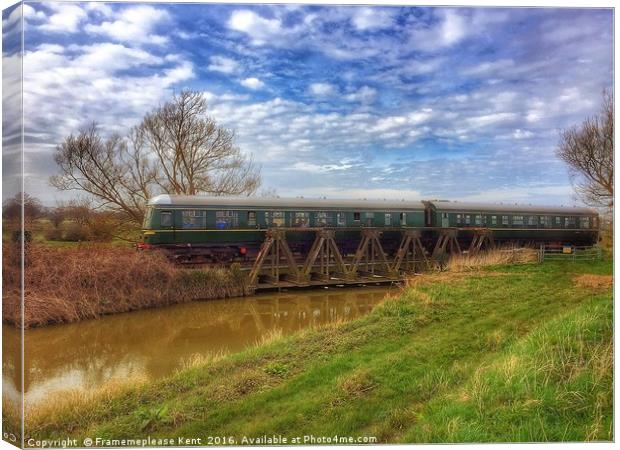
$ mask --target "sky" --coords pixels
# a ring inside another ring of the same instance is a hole
[[[437,199],[567,205],[576,204],[565,165],[553,156],[561,131],[598,112],[603,90],[613,87],[613,13],[611,9],[333,6],[133,3],[24,3],[24,92],[25,166],[27,190],[49,205],[68,196],[49,185],[48,178],[57,171],[52,152],[65,136],[96,120],[104,135],[128,132],[146,113],[170,99],[173,93],[187,88],[204,92],[209,104],[209,113],[219,124],[235,131],[238,146],[261,167],[263,189],[272,189],[280,196],[386,199]],[[15,64],[21,55],[11,50],[19,24],[19,9],[3,15],[4,65]]]

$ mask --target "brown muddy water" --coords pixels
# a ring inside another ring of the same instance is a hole
[[[259,341],[262,337],[279,330],[285,335],[304,328],[342,320],[350,320],[368,313],[394,288],[380,287],[337,288],[262,294],[246,298],[206,301],[108,316],[95,320],[25,330],[25,361],[24,384],[25,400],[29,404],[53,400],[60,391],[71,389],[94,390],[112,380],[136,377],[155,379],[169,375],[197,356],[240,350]],[[3,392],[16,400],[20,384],[19,363],[19,330],[3,325]]]

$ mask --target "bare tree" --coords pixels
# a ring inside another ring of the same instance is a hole
[[[570,176],[577,194],[585,203],[592,206],[609,208],[613,208],[613,193],[614,189],[613,176],[614,126],[613,95],[606,91],[603,95],[603,102],[600,114],[587,119],[579,126],[575,126],[561,132],[560,142],[556,151],[557,156],[568,164]]]
[[[22,206],[23,208],[23,216],[25,222],[30,222],[42,216],[44,212],[44,208],[38,199],[24,192],[23,194],[20,192],[13,197],[8,199],[3,202],[2,215],[4,220],[15,221],[20,221],[22,216]]]
[[[207,115],[207,103],[202,93],[193,91],[183,91],[167,103],[146,115],[141,123],[129,131],[127,139],[116,135],[104,140],[94,124],[75,135],[70,135],[57,148],[55,159],[61,171],[60,175],[51,178],[51,184],[62,190],[82,190],[92,195],[98,202],[97,206],[124,213],[131,221],[141,223],[147,199],[156,193],[226,195],[249,195],[255,192],[260,184],[260,175],[251,158],[247,158],[234,143],[234,133],[217,125],[215,121]]]

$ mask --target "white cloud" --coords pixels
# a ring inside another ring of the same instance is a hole
[[[209,70],[230,74],[238,72],[240,68],[240,66],[238,62],[230,58],[225,57],[217,55],[210,57],[210,64],[208,67]]]
[[[166,35],[159,35],[155,33],[155,28],[159,25],[170,22],[170,16],[165,10],[146,5],[140,5],[122,9],[114,15],[113,19],[109,21],[105,21],[98,25],[92,24],[88,24],[85,28],[89,33],[101,34],[105,35],[116,41],[130,43],[142,43],[157,44],[159,45],[167,43],[169,39]]]
[[[345,100],[353,102],[370,103],[375,100],[377,94],[377,90],[368,86],[363,86],[355,92],[345,95]]]
[[[335,86],[329,83],[312,83],[309,87],[309,92],[313,95],[319,97],[324,97],[333,94],[336,90]]]
[[[48,18],[47,22],[40,25],[40,27],[43,31],[66,33],[73,33],[77,31],[80,23],[87,18],[87,14],[82,7],[74,4],[66,3],[50,3],[49,6],[53,13]]]
[[[280,35],[283,31],[281,21],[277,19],[271,19],[265,18],[249,10],[237,10],[232,13],[228,23],[229,28],[248,34],[251,38],[254,45],[262,45],[269,41],[273,36]]]
[[[525,139],[533,136],[533,134],[531,131],[519,129],[517,129],[513,132],[512,137],[515,139]]]
[[[351,19],[352,22],[356,29],[364,31],[365,30],[376,30],[390,27],[393,23],[393,13],[389,10],[378,8],[363,7],[361,8],[354,8],[355,11]]]
[[[463,17],[455,11],[451,10],[446,10],[444,13],[444,19],[441,28],[441,39],[443,44],[447,46],[453,45],[463,39],[467,34],[467,25]]]
[[[264,82],[263,82],[257,78],[253,77],[252,77],[244,79],[240,83],[240,84],[247,88],[254,90],[260,89],[264,87]]]

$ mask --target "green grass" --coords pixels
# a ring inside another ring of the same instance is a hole
[[[459,442],[612,440],[612,288],[588,288],[574,284],[574,277],[580,274],[610,275],[613,267],[609,261],[593,263],[553,263],[489,268],[461,276],[446,274],[424,276],[421,283],[406,289],[398,298],[390,298],[362,319],[319,329],[307,330],[181,371],[166,380],[102,392],[94,397],[69,400],[32,413],[27,423],[27,434],[34,437],[93,436],[112,438],[135,437],[142,435],[200,437],[213,436],[254,437],[263,435],[376,436],[379,442]]]

